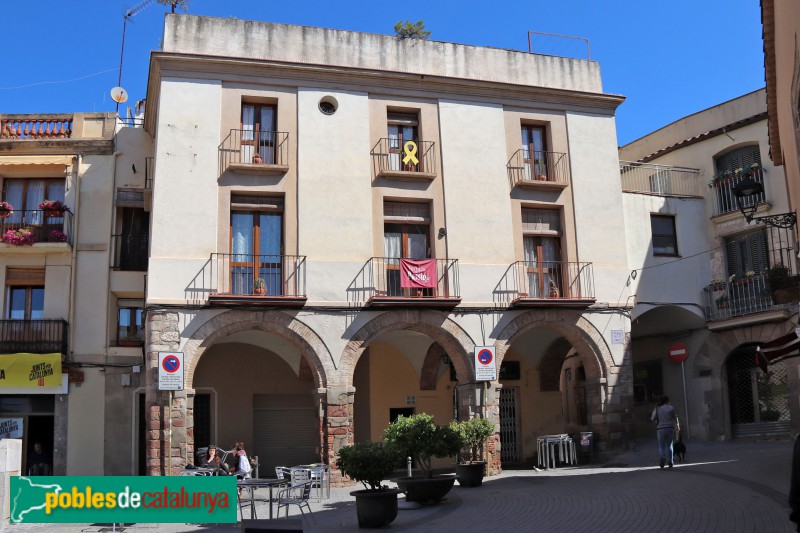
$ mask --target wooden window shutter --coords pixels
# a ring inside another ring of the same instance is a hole
[[[231,194],[231,210],[262,211],[275,211],[282,212],[284,209],[284,198],[275,196],[259,196],[251,195]]]
[[[524,234],[557,235],[561,235],[560,213],[557,209],[522,208],[522,230]]]
[[[41,268],[8,268],[6,271],[6,286],[43,286],[45,283],[45,270]]]
[[[430,205],[426,203],[398,202],[389,201],[384,201],[384,218],[386,221],[405,222],[410,222],[429,223],[431,219],[430,214]]]

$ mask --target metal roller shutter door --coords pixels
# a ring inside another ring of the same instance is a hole
[[[274,477],[274,466],[291,466],[319,462],[319,422],[315,409],[305,407],[254,408],[254,446],[251,453],[258,456],[260,464],[259,473],[260,477]]]

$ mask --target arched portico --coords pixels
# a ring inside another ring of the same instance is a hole
[[[179,469],[192,460],[194,445],[194,421],[193,410],[195,369],[203,354],[221,340],[241,332],[253,331],[269,333],[285,340],[297,348],[303,360],[307,362],[317,395],[316,401],[320,408],[320,449],[325,450],[326,441],[323,405],[329,376],[335,369],[329,351],[318,335],[305,324],[288,314],[280,311],[264,311],[258,312],[233,310],[218,314],[207,320],[193,332],[183,346],[185,373],[185,390],[174,392],[172,404],[168,405],[168,393],[158,390],[158,352],[163,351],[181,351],[179,340],[181,336],[178,314],[153,312],[148,315],[148,337],[150,341],[147,360],[147,382],[146,401],[148,406],[147,461],[149,475],[163,475]]]

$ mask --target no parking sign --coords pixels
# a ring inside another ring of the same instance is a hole
[[[495,354],[495,348],[492,346],[475,346],[475,367],[476,381],[493,381],[497,379],[497,374]]]
[[[180,391],[184,389],[183,353],[177,352],[159,352],[159,390],[165,390]]]

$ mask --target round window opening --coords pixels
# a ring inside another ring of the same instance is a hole
[[[334,97],[330,96],[326,96],[319,100],[319,108],[322,113],[326,115],[333,115],[337,111],[338,107],[338,101]]]

